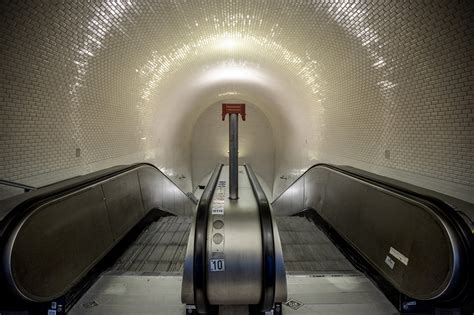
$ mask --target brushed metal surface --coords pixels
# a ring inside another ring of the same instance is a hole
[[[145,215],[137,172],[135,171],[130,171],[123,175],[106,181],[102,185],[103,191],[114,239],[119,239],[123,234],[127,232]]]
[[[169,212],[179,216],[192,216],[195,209],[196,203],[182,191],[168,178],[162,173],[153,168],[149,167],[147,168],[139,168],[138,173],[144,208],[149,210],[155,208]]]
[[[148,168],[142,168],[138,170],[138,175],[143,199],[144,209],[152,209],[153,207],[157,207],[164,210],[163,203],[164,198],[167,198],[163,194],[163,188],[164,176],[161,174],[157,174],[156,170]]]
[[[68,195],[61,200],[53,201],[42,206],[33,212],[21,222],[9,239],[5,253],[8,280],[20,297],[33,301],[46,301],[53,297],[59,296],[81,279],[96,261],[102,257],[113,244],[113,235],[108,221],[108,217],[100,185]],[[80,211],[66,211],[72,208],[77,208],[77,204],[81,206]]]
[[[246,164],[245,167],[255,197],[258,204],[262,239],[262,253],[263,257],[262,274],[262,296],[258,307],[261,312],[271,311],[276,306],[275,303],[277,280],[276,278],[279,272],[276,268],[279,268],[276,255],[280,253],[275,247],[275,241],[280,245],[280,240],[275,237],[275,233],[278,233],[278,230],[274,230],[276,225],[273,217],[271,208],[266,195],[259,182],[255,173],[250,165]],[[280,313],[277,309],[276,313]]]
[[[225,192],[224,199],[224,215],[212,214],[212,202],[208,224],[208,235],[207,239],[208,259],[224,259],[225,271],[210,272],[208,267],[208,280],[207,291],[210,304],[217,305],[258,304],[261,297],[262,287],[262,245],[258,207],[249,180],[243,167],[239,167],[239,199],[235,201],[229,199],[229,177],[228,166],[224,166],[219,178],[219,182],[226,181],[226,188],[220,191],[217,187],[212,201],[217,199],[218,192]],[[275,302],[286,301],[286,275],[284,265],[283,254],[277,226],[273,219],[276,267],[276,277]],[[193,266],[194,222],[189,237],[184,268],[182,290],[182,302],[186,304],[194,304],[193,283]],[[223,241],[219,245],[212,242],[216,233],[223,235]]]
[[[279,230],[274,216],[273,219],[273,228],[275,248],[275,271],[276,275],[275,280],[275,295],[274,299],[275,303],[279,303],[287,301],[287,283],[286,270],[283,251]]]
[[[77,179],[79,188],[74,191],[70,181],[63,182],[70,193],[60,193],[60,183],[54,185],[54,190],[50,187],[45,187],[44,199],[53,191],[56,197],[49,201],[39,202],[29,210],[28,215],[20,219],[13,233],[8,236],[7,243],[3,252],[3,264],[9,289],[20,298],[36,302],[52,300],[64,294],[75,284],[150,210],[163,208],[161,200],[169,199],[169,210],[175,213],[184,213],[187,205],[187,212],[191,214],[194,203],[165,176],[151,165],[141,164],[134,167],[124,167],[124,172],[102,180],[103,172],[98,172],[97,176],[98,180],[85,187]],[[162,191],[149,186],[157,183],[161,183]],[[160,198],[156,193],[172,193],[166,198]],[[95,174],[87,175],[87,180],[93,179]],[[42,189],[38,189],[35,193],[42,194]],[[140,183],[138,172],[142,175]]]
[[[225,262],[225,271],[208,272],[208,280],[207,289],[209,303],[215,305],[258,304],[261,297],[262,285],[261,281],[262,257],[262,245],[258,207],[249,180],[243,167],[239,167],[238,179],[239,187],[239,199],[235,201],[229,199],[229,166],[224,166],[218,182],[226,181],[226,185],[224,201],[224,215],[212,215],[212,208],[208,228],[208,259],[223,258]],[[212,252],[212,242],[214,231],[212,224],[215,219],[221,219],[225,224],[223,252]],[[217,188],[213,198],[213,204],[216,200]]]
[[[186,253],[183,268],[183,273],[181,289],[181,300],[183,304],[188,304],[195,305],[193,281],[194,283],[193,274],[194,242],[195,238],[195,222],[196,216],[193,216],[192,222],[186,249]]]
[[[146,211],[153,209],[159,209],[180,216],[192,216],[196,207],[196,203],[172,181],[160,171],[153,167],[142,167],[138,169],[138,174],[140,181],[140,185],[144,206]]]
[[[239,193],[238,195],[239,187],[239,178],[238,173],[239,169],[238,160],[238,124],[239,114],[229,114],[229,176],[229,197],[231,200],[235,200],[239,198]]]
[[[322,166],[311,169],[291,188],[272,204],[276,215],[290,215],[307,208],[313,208],[348,242],[360,253],[391,283],[401,292],[413,298],[424,300],[435,299],[444,295],[449,296],[459,276],[459,241],[445,220],[430,208],[421,203],[389,190]],[[409,261],[406,265],[389,254],[391,247],[408,257]],[[387,256],[391,257],[395,262],[393,270],[385,261]]]

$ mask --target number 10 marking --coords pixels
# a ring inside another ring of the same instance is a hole
[[[210,259],[210,271],[214,272],[217,271],[224,271],[225,269],[224,259]]]

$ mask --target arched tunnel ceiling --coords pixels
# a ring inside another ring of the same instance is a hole
[[[2,177],[38,185],[114,164],[147,160],[156,164],[186,190],[192,189],[189,180],[179,181],[178,176],[190,174],[190,140],[197,117],[211,104],[231,99],[251,102],[263,111],[272,125],[276,150],[274,193],[278,193],[309,166],[320,161],[347,164],[424,186],[466,199],[474,185],[473,118],[473,6],[469,1],[426,3],[382,1],[93,1],[79,4],[11,3],[2,5],[1,65],[5,75],[1,78],[2,132]]]

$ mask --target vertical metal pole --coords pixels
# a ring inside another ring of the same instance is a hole
[[[229,168],[230,188],[229,186],[230,192],[230,199],[234,200],[238,199],[238,121],[239,115],[235,113],[231,113],[229,119]]]

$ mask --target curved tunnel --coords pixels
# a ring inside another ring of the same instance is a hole
[[[61,216],[64,207],[79,204],[96,217],[83,219],[79,211],[72,218],[81,224],[61,224],[45,237],[49,254],[55,253],[58,235],[79,232],[100,221],[86,238],[107,237],[73,274],[62,273],[71,278],[66,288],[37,301],[49,301],[77,285],[85,273],[148,218],[148,211],[164,210],[177,218],[161,218],[152,224],[183,224],[190,245],[196,235],[206,240],[190,217],[202,193],[207,199],[207,212],[219,182],[229,157],[227,121],[222,122],[221,103],[246,103],[247,119],[239,124],[239,159],[247,188],[265,200],[275,254],[287,252],[291,246],[284,242],[291,233],[325,233],[328,245],[335,240],[361,250],[361,255],[342,253],[370,261],[370,272],[381,275],[397,290],[421,301],[437,299],[416,284],[435,274],[446,287],[446,303],[472,297],[474,278],[469,268],[473,266],[474,193],[474,3],[468,0],[425,2],[406,1],[204,0],[129,1],[101,0],[81,2],[31,2],[11,1],[0,4],[0,253],[19,254],[17,269],[0,270],[0,276],[15,284],[15,271],[33,286],[52,270],[48,266],[38,275],[27,271],[32,253],[43,253],[43,239],[35,236],[44,222]],[[351,272],[357,270],[338,251],[337,263]],[[420,273],[421,251],[434,266]],[[418,280],[414,281],[393,266],[409,267]],[[25,223],[27,233],[16,250],[15,238]],[[68,246],[69,264],[74,265],[74,241]],[[39,188],[30,201],[20,192]],[[299,261],[284,260],[295,271]],[[43,208],[52,212],[42,216],[35,211]],[[27,225],[30,215],[42,220]],[[273,291],[283,299],[283,286]],[[426,235],[437,234],[434,246]],[[85,253],[89,244],[78,242]],[[86,205],[95,200],[94,212]],[[71,191],[74,185],[85,191]]]
[[[0,177],[36,186],[117,164],[144,161],[155,163],[182,188],[189,192],[201,180],[193,177],[190,146],[196,119],[211,104],[228,100],[251,102],[264,113],[271,125],[275,150],[274,172],[267,180],[275,197],[299,175],[317,161],[349,165],[416,184],[472,202],[473,177],[473,32],[472,5],[467,1],[425,4],[367,1],[355,2],[333,1],[312,2],[300,1],[197,1],[142,2],[136,1],[98,1],[80,5],[7,3],[2,5],[1,98],[2,141]]]

